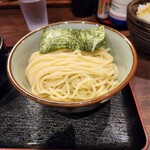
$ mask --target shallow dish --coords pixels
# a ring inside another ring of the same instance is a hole
[[[136,70],[137,64],[137,57],[136,52],[133,46],[128,39],[119,32],[118,31],[111,28],[105,26],[107,47],[111,48],[111,54],[114,58],[114,63],[118,66],[119,72],[119,78],[118,76],[119,85],[112,90],[105,94],[96,98],[94,98],[90,100],[79,102],[56,102],[49,100],[40,98],[32,94],[30,90],[30,87],[26,78],[25,73],[25,69],[28,63],[28,60],[31,54],[39,49],[39,44],[41,39],[41,35],[44,28],[62,28],[85,29],[89,29],[98,27],[100,24],[89,22],[73,21],[69,21],[71,22],[62,22],[51,24],[48,26],[39,29],[29,33],[20,40],[16,44],[13,48],[9,56],[7,64],[7,68],[8,76],[15,88],[25,96],[35,101],[46,105],[51,106],[51,108],[61,111],[70,112],[78,112],[90,110],[94,108],[105,101],[110,98],[121,90],[126,86],[133,76]]]

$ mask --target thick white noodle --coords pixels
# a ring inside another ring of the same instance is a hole
[[[92,53],[90,53],[78,50],[73,51],[69,50],[60,50],[46,54],[41,54],[38,52],[33,53],[29,59],[29,63],[26,69],[25,73],[27,77],[29,84],[30,84],[32,93],[38,96],[48,99],[56,101],[79,101],[86,100],[97,97],[109,91],[114,88],[117,84],[118,72],[118,68],[113,62],[113,57],[109,53],[109,49],[104,49],[102,48]]]

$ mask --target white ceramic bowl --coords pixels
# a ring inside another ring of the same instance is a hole
[[[56,102],[45,99],[40,98],[32,94],[30,90],[30,87],[24,72],[28,62],[28,60],[31,54],[39,49],[39,44],[41,39],[41,35],[44,28],[66,28],[83,29],[87,29],[94,28],[100,26],[100,24],[98,24],[90,22],[72,21],[73,22],[62,22],[51,24],[50,25],[40,29],[33,31],[26,35],[16,43],[11,52],[8,59],[7,66],[8,76],[10,80],[16,89],[25,96],[32,100],[46,105],[51,106],[51,108],[64,111],[75,112],[79,112],[89,110],[97,106],[105,101],[123,89],[128,83],[133,76],[136,70],[137,64],[137,55],[135,50],[133,46],[128,39],[116,30],[113,29],[105,26],[106,34],[107,47],[111,48],[111,54],[112,54],[114,58],[114,62],[118,67],[119,71],[119,75],[118,79],[120,83],[118,86],[109,92],[103,95],[93,99],[82,102]]]

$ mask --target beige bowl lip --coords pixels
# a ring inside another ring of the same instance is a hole
[[[129,13],[132,17],[133,18],[137,20],[139,22],[143,22],[145,25],[150,26],[150,22],[147,21],[141,18],[136,16],[133,12],[131,7],[135,4],[137,3],[138,5],[138,3],[141,4],[144,2],[150,2],[147,0],[142,0],[144,1],[140,0],[136,0],[132,1],[128,4],[127,9],[127,13]],[[128,16],[128,15],[127,14],[127,16]]]
[[[59,22],[50,24],[46,26],[33,31],[29,33],[19,40],[15,45],[11,51],[8,58],[7,63],[7,71],[8,77],[11,82],[16,89],[17,90],[26,97],[32,100],[49,106],[58,107],[64,107],[68,108],[75,107],[81,107],[93,104],[100,103],[107,99],[108,99],[117,93],[125,87],[129,82],[134,75],[137,67],[137,62],[138,60],[136,51],[134,47],[127,37],[126,37],[117,30],[112,28],[105,25],[103,25],[103,26],[107,29],[112,31],[116,33],[124,39],[127,43],[130,46],[133,58],[133,64],[131,70],[131,71],[129,74],[121,84],[117,87],[110,91],[106,94],[100,96],[96,98],[94,98],[90,100],[79,102],[56,102],[40,98],[27,91],[20,86],[17,82],[12,74],[11,65],[11,61],[16,49],[20,43],[31,35],[38,31],[48,27],[50,26],[54,26],[64,24],[70,23],[68,24],[75,23],[82,23],[94,25],[99,26],[101,26],[102,24],[97,23],[88,21],[65,21],[63,22]]]

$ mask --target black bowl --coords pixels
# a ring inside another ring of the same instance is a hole
[[[6,53],[6,49],[3,36],[1,34],[0,37],[0,97],[3,93],[3,89],[5,88],[3,88],[5,84],[6,80],[7,73],[6,72],[6,67],[7,59],[5,55]]]
[[[141,55],[145,57],[150,58],[150,27],[150,22],[149,22],[145,20],[140,18],[136,15],[137,9],[140,4],[145,4],[149,2],[150,2],[149,0],[135,0],[131,2],[130,2],[127,7],[127,19],[128,29],[130,33],[131,39],[139,55]]]

